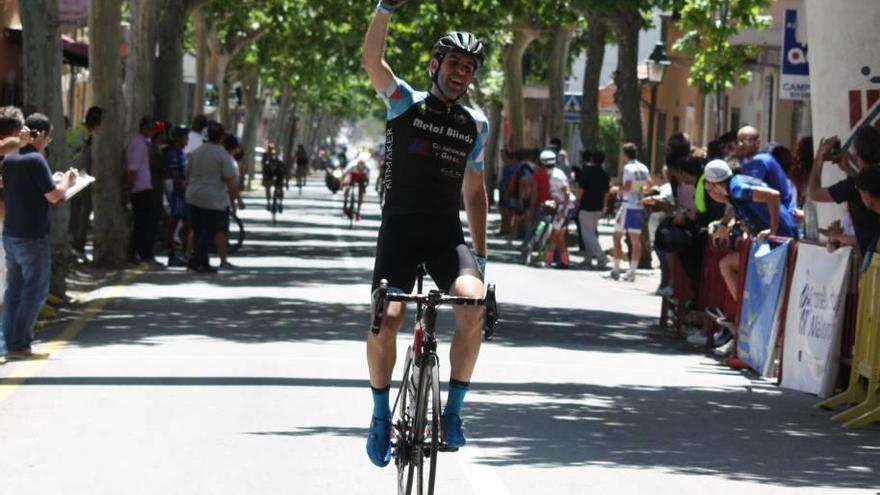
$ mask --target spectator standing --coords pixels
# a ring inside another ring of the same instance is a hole
[[[223,126],[216,122],[210,122],[207,127],[207,141],[190,155],[187,170],[187,184],[186,195],[194,237],[194,246],[193,255],[188,262],[188,268],[200,273],[215,272],[215,268],[210,266],[208,251],[211,242],[215,242],[218,233],[223,232],[228,219],[227,209],[230,205],[230,199],[239,200],[237,183],[236,166],[231,156],[221,145],[225,132]]]
[[[92,143],[94,135],[98,133],[102,122],[103,110],[99,107],[93,106],[88,109],[85,115],[84,124],[70,130],[67,134],[66,142],[73,167],[81,173],[92,174]],[[73,197],[70,204],[71,212],[69,227],[72,248],[81,261],[86,259],[84,251],[89,227],[89,221],[92,211],[92,197],[90,193],[80,194]]]
[[[501,218],[501,222],[498,234],[504,236],[509,234],[513,213],[515,207],[510,190],[511,180],[519,165],[515,159],[507,149],[502,149],[501,154],[502,164],[498,187],[499,195],[499,209]]]
[[[189,154],[203,144],[204,140],[203,132],[208,122],[206,115],[200,114],[195,116],[192,122],[192,126],[189,132],[187,144],[184,150],[184,153]]]
[[[602,166],[606,155],[602,151],[584,152],[584,161],[578,176],[576,192],[576,203],[585,253],[584,260],[587,269],[604,269],[608,263],[607,258],[598,240],[598,222],[602,215],[605,203],[605,199],[610,189],[610,177]],[[597,265],[593,265],[594,259]]]
[[[171,130],[171,141],[163,152],[165,168],[165,183],[164,188],[169,209],[169,216],[165,231],[165,245],[168,252],[168,266],[186,266],[185,256],[176,256],[174,246],[174,235],[180,224],[182,233],[181,237],[184,253],[189,231],[188,212],[186,201],[186,180],[187,156],[184,152],[188,139],[189,129],[184,126],[177,126]]]
[[[215,243],[217,255],[220,259],[219,269],[232,269],[236,267],[228,261],[228,255],[230,224],[230,213],[235,211],[236,207],[244,209],[244,202],[240,195],[234,197],[229,190],[228,204],[222,230],[215,235]],[[235,172],[236,186],[239,182],[239,178],[241,174],[241,167],[238,160],[243,159],[243,154],[240,149],[240,144],[238,138],[233,134],[229,133],[224,136],[222,143],[224,148],[232,160],[235,167]]]
[[[150,140],[154,129],[153,120],[149,117],[145,116],[140,119],[138,132],[130,138],[126,151],[126,170],[125,191],[129,196],[133,212],[133,247],[140,261],[152,264],[158,264],[154,257],[153,247],[156,237],[158,221],[154,203],[150,158],[152,145]]]
[[[652,183],[649,170],[646,165],[637,160],[638,151],[634,143],[626,143],[623,147],[623,153],[627,160],[624,166],[622,184],[620,189],[623,202],[616,218],[614,236],[614,266],[610,276],[616,281],[620,275],[620,262],[623,257],[622,243],[624,235],[628,235],[632,246],[630,256],[629,271],[624,279],[628,281],[635,281],[636,271],[641,254],[641,234],[644,217],[642,202],[645,190],[650,187]]]
[[[863,202],[856,184],[856,173],[866,168],[880,166],[880,130],[872,126],[863,126],[856,130],[853,136],[852,144],[855,169],[851,167],[847,152],[840,149],[840,141],[836,136],[820,141],[811,173],[809,185],[809,196],[812,201],[819,202],[847,203],[854,227],[859,249],[863,255],[871,251],[871,243],[880,233],[880,217]],[[832,160],[848,177],[827,188],[821,186],[821,175],[824,163]]]
[[[64,173],[56,186],[44,154],[52,138],[52,126],[47,116],[35,112],[27,118],[25,123],[34,140],[15,154],[6,156],[3,161],[2,176],[6,191],[6,215],[4,219],[3,240],[8,271],[7,287],[4,296],[2,318],[7,360],[44,359],[48,354],[33,353],[31,345],[34,339],[33,329],[40,310],[48,295],[51,270],[49,205],[63,200],[67,189],[75,181],[76,173],[72,169]],[[22,126],[19,120],[12,134],[18,133]]]
[[[0,107],[0,167],[2,167],[3,159],[5,155],[18,152],[20,148],[30,143],[32,140],[30,133],[23,125],[24,118],[21,110],[16,107],[10,106]],[[3,250],[2,243],[0,243],[0,291],[5,291],[6,285],[6,258]],[[5,192],[2,188],[2,180],[0,180],[0,219],[5,218],[5,205],[4,196]],[[0,222],[0,235],[2,235],[2,222]]]
[[[774,156],[767,152],[760,152],[761,146],[761,139],[757,129],[751,126],[744,126],[737,133],[737,140],[738,146],[737,151],[743,173],[761,180],[771,188],[779,192],[781,201],[784,206],[793,211],[796,203],[789,187],[788,177]]]
[[[875,165],[862,168],[856,178],[855,185],[858,190],[863,203],[866,208],[876,215],[880,215],[880,166]],[[880,233],[870,241],[866,247],[871,252],[880,252]]]

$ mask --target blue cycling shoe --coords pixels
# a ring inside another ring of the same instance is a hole
[[[384,418],[373,417],[369,428],[367,444],[366,448],[369,459],[375,465],[379,467],[384,467],[390,462],[391,454],[391,423],[390,419]]]
[[[467,440],[464,433],[461,419],[457,414],[442,414],[440,419],[443,441],[447,447],[457,449],[465,446]]]

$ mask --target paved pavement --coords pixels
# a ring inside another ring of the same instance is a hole
[[[156,269],[81,296],[93,315],[54,324],[42,333],[53,356],[45,362],[0,365],[0,494],[393,494],[396,473],[371,467],[363,451],[370,406],[363,345],[378,209],[373,202],[365,206],[365,219],[351,228],[340,212],[341,202],[315,180],[300,197],[292,198],[274,226],[256,193],[242,213],[248,234],[244,248],[232,259],[238,270],[207,276],[191,275],[179,269]],[[471,444],[457,454],[440,454],[438,494],[635,493],[877,493],[880,488],[880,426],[849,433],[830,420],[830,413],[810,409],[815,397],[783,390],[755,376],[732,371],[654,326],[660,301],[651,294],[657,275],[644,271],[636,284],[606,281],[596,272],[527,268],[511,263],[515,252],[494,240],[488,277],[497,284],[502,317],[496,340],[484,346],[464,412]],[[441,326],[452,322],[448,313],[441,317]]]

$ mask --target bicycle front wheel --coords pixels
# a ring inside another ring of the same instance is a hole
[[[420,371],[413,431],[412,435],[414,448],[412,458],[413,465],[409,473],[410,477],[415,476],[415,482],[409,481],[406,485],[414,485],[415,491],[406,493],[414,493],[418,495],[433,495],[437,466],[437,454],[439,450],[439,423],[440,409],[439,386],[439,368],[436,356],[431,356],[423,365]]]

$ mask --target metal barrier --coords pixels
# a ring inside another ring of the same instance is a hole
[[[844,404],[858,404],[832,417],[835,421],[842,422],[844,427],[849,429],[864,427],[870,423],[880,421],[880,306],[877,302],[880,298],[880,255],[875,254],[860,279],[856,331],[849,386],[846,391],[817,404],[814,408],[831,408]]]

